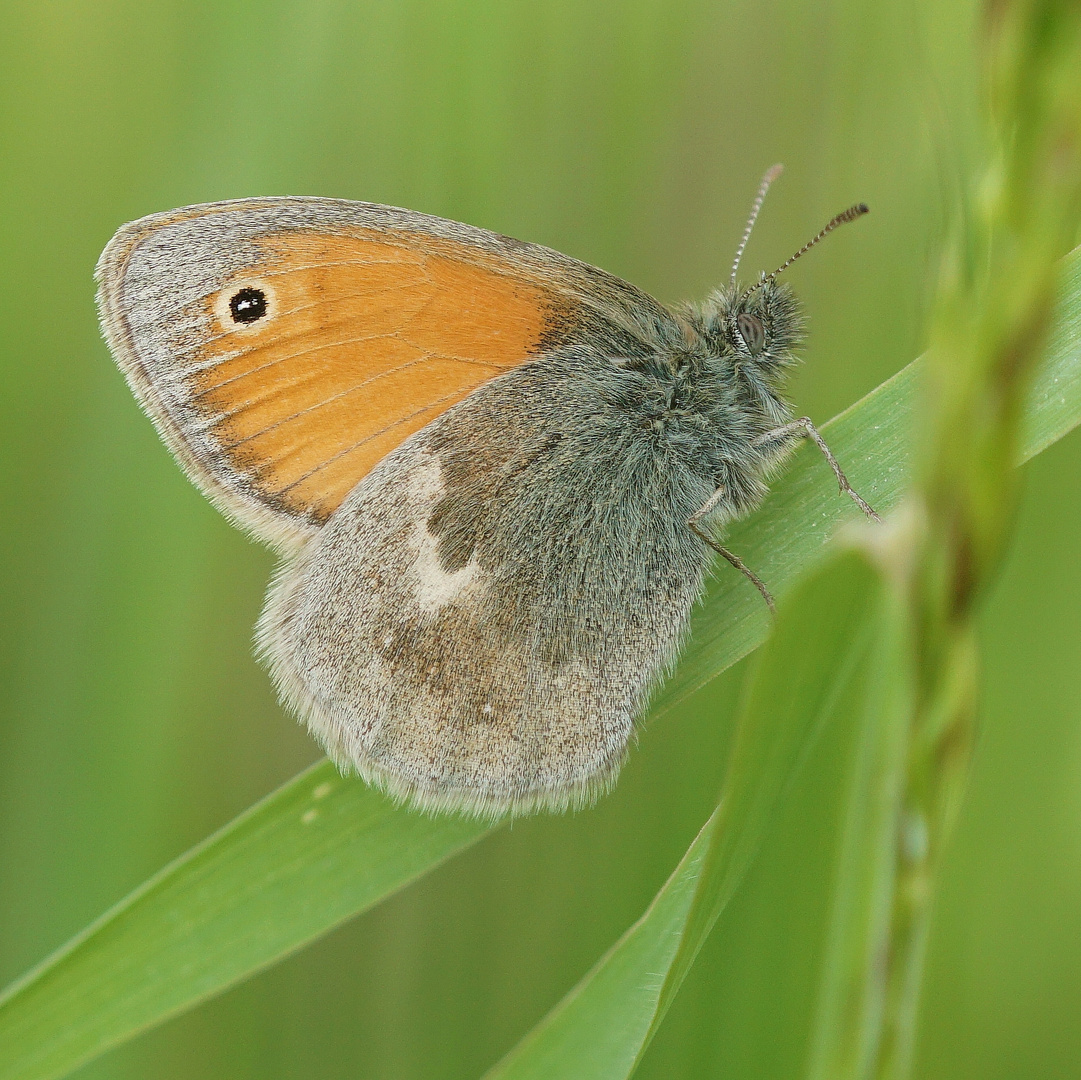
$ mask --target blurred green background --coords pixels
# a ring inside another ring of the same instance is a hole
[[[772,269],[844,205],[866,199],[873,215],[836,236],[789,272],[809,309],[811,337],[791,391],[798,408],[823,421],[918,354],[932,257],[978,145],[977,6],[933,0],[619,0],[330,0],[245,2],[4,0],[0,13],[0,981],[8,983],[163,864],[318,756],[317,748],[278,707],[248,643],[273,561],[226,524],[184,479],[130,396],[97,334],[91,274],[98,252],[122,221],[186,203],[258,194],[315,194],[386,202],[455,218],[558,248],[632,280],[664,300],[698,296],[725,278],[758,177],[775,160],[786,162],[745,259],[745,270]],[[301,954],[79,1071],[92,1078],[475,1078],[546,1012],[650,901],[716,799],[741,670],[737,667],[645,733],[614,794],[588,813],[518,822]],[[917,1076],[931,1078],[1081,1077],[1081,434],[1041,456],[1031,468],[1014,551],[984,615],[986,704],[973,781],[941,883],[922,1011]],[[639,1073],[642,1077],[787,1077],[805,1040],[835,839],[825,827],[840,776],[836,746],[821,744],[736,904],[713,936]]]

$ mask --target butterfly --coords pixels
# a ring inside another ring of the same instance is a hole
[[[862,204],[840,214],[779,270],[740,290],[737,266],[776,166],[763,180],[728,283],[701,303],[667,307],[623,280],[555,251],[448,220],[382,205],[315,198],[262,198],[213,203],[153,215],[121,227],[97,264],[99,314],[106,339],[135,396],[189,477],[232,520],[282,556],[256,630],[257,645],[286,704],[300,716],[338,765],[415,807],[491,817],[584,806],[612,785],[649,692],[676,657],[715,551],[746,575],[772,607],[766,586],[715,538],[718,529],[751,511],[765,495],[767,475],[802,436],[822,447],[843,489],[869,513],[807,418],[795,419],[780,390],[802,332],[799,305],[778,274],[833,228],[867,211]]]

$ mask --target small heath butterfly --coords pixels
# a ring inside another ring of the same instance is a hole
[[[779,391],[801,333],[798,301],[777,275],[834,227],[867,211],[861,204],[839,215],[777,271],[742,289],[735,283],[739,259],[776,166],[763,179],[727,285],[700,303],[668,308],[629,283],[552,250],[439,218],[381,205],[314,198],[248,199],[195,206],[147,217],[119,229],[97,264],[100,317],[108,343],[134,394],[190,478],[228,517],[283,556],[257,628],[258,646],[286,703],[300,715],[338,765],[417,807],[490,816],[582,806],[612,785],[648,693],[676,656],[715,550],[744,574],[773,606],[766,587],[713,533],[762,501],[767,474],[802,436],[818,443],[843,490],[871,516],[808,419],[795,419]]]

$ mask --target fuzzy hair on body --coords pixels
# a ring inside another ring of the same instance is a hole
[[[779,387],[800,335],[800,314],[792,291],[770,278],[742,294],[734,285],[697,304],[667,309],[628,284],[558,253],[420,214],[367,204],[281,199],[214,204],[156,216],[123,228],[101,257],[99,300],[106,337],[141,403],[193,479],[231,516],[284,554],[257,627],[257,644],[282,695],[340,766],[415,807],[490,817],[584,806],[613,784],[648,696],[678,653],[714,552],[689,522],[711,499],[710,530],[750,512],[764,497],[766,477],[796,441]],[[526,270],[562,297],[559,317],[528,361],[487,381],[392,449],[324,520],[299,517],[259,489],[259,469],[237,466],[209,441],[213,423],[197,415],[193,380],[199,343],[221,333],[214,316],[227,292],[259,270],[260,238],[288,231],[390,228],[410,243],[445,237]]]

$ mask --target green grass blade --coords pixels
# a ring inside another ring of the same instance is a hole
[[[448,819],[430,819],[396,809],[355,781],[342,781],[325,762],[291,782],[164,870],[0,997],[0,1079],[40,1080],[61,1075],[86,1060],[262,969],[407,883],[488,831],[485,826]],[[816,454],[804,447],[758,514],[732,529],[727,542],[781,594],[823,553],[826,539],[855,510],[835,493],[828,470]],[[885,511],[897,503],[908,477],[907,433],[914,408],[918,361],[895,376],[822,429],[856,485]],[[707,602],[695,614],[692,640],[677,672],[655,701],[653,716],[662,712],[755,648],[764,638],[769,624],[758,594],[734,570],[719,566]],[[1081,254],[1074,252],[1065,263],[1063,294],[1049,355],[1034,388],[1026,421],[1023,459],[1029,458],[1081,423]],[[332,791],[316,806],[311,795],[326,782]],[[318,828],[308,828],[301,816],[317,810]]]
[[[906,836],[912,852],[927,844],[917,822],[911,822],[907,834],[901,827],[904,785],[915,696],[913,629],[909,624],[910,612],[897,590],[884,590],[879,629],[858,699],[852,703],[854,753],[840,830],[840,851],[834,871],[828,935],[823,958],[807,1072],[808,1080],[836,1080],[869,1076],[879,1048],[887,987],[885,956],[889,946],[894,889],[897,836]]]
[[[661,984],[686,927],[710,842],[723,813],[719,807],[705,824],[675,870],[640,919],[633,925],[583,980],[527,1038],[487,1074],[484,1080],[545,1080],[552,1077],[606,1078],[627,1076],[632,1069],[635,1055],[656,1013]]]
[[[537,1080],[560,1075],[602,1080],[625,1080],[635,1067],[709,933],[757,851],[774,810],[819,733],[849,704],[851,687],[865,668],[872,625],[878,614],[879,578],[860,555],[845,553],[814,574],[780,610],[776,631],[762,651],[740,719],[723,800],[648,910],[560,1005],[486,1076],[485,1080]]]
[[[1081,246],[1069,254],[1062,262],[1058,294],[1048,338],[1046,353],[1035,374],[1034,382],[1028,393],[1028,403],[1021,427],[1022,461],[1028,461],[1064,436],[1081,422]]]

